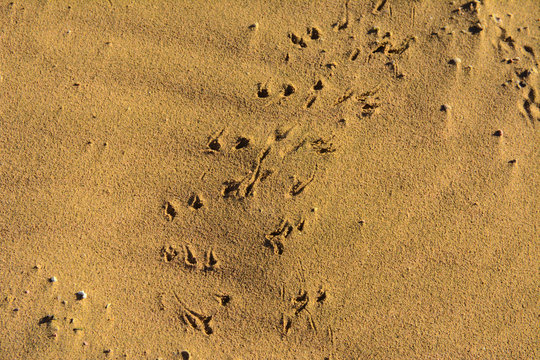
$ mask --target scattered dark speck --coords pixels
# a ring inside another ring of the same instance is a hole
[[[451,105],[442,104],[440,110],[443,111],[449,111],[451,107],[449,106]]]

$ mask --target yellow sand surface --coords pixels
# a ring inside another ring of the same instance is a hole
[[[335,0],[103,1],[1,0],[0,15],[0,359],[487,359],[540,359],[539,165],[540,161],[540,2],[533,0]]]

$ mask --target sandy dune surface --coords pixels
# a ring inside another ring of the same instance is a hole
[[[539,143],[540,115],[540,2],[532,0],[431,1],[421,0],[255,1],[0,1],[0,341],[1,359],[540,359]]]

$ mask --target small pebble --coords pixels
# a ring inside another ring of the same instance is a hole
[[[75,294],[78,301],[79,300],[85,299],[87,298],[87,294],[83,291],[80,291]]]
[[[53,283],[56,282],[57,282],[57,278],[54,276],[50,278],[49,277],[49,282]]]
[[[82,345],[84,346],[88,346],[88,342],[87,341],[83,341]]]
[[[493,134],[493,136],[500,137],[502,136],[502,131],[500,130],[496,130]]]
[[[454,58],[450,60],[449,59],[449,64],[456,65],[460,64],[462,61],[461,59],[456,57],[457,58]]]
[[[29,290],[24,290],[24,294],[29,294]]]

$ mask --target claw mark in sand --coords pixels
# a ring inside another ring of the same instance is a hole
[[[261,170],[261,166],[264,159],[266,158],[270,151],[270,147],[267,147],[262,153],[257,160],[255,171],[254,171],[252,176],[249,180],[245,190],[244,197],[247,197],[253,194],[253,188],[258,180],[260,176]]]
[[[262,170],[262,164],[265,159],[268,155],[271,148],[267,147],[258,157],[256,161],[255,168],[252,172],[251,175],[249,174],[240,181],[232,180],[227,181],[223,182],[224,187],[222,191],[222,196],[226,198],[231,197],[246,198],[253,194],[254,187],[258,181],[262,180],[261,176]]]
[[[218,262],[218,260],[216,259],[214,254],[212,250],[209,250],[206,254],[206,263],[204,266],[204,270],[209,271],[210,271],[214,270]]]
[[[203,205],[203,204],[199,196],[195,194],[192,194],[188,200],[188,205],[192,208],[196,210],[200,209]]]
[[[373,13],[375,14],[381,11],[387,2],[387,0],[379,0],[378,5],[374,8]]]
[[[182,301],[175,291],[173,296],[175,296],[181,308],[181,312],[180,317],[181,321],[186,325],[190,326],[194,330],[200,331],[207,335],[211,335],[213,333],[213,329],[210,325],[211,319],[212,321],[212,316],[204,315],[189,309],[183,301]]]
[[[170,245],[169,246],[165,246],[161,248],[160,254],[162,259],[166,262],[170,262],[174,260],[177,256],[178,252],[174,246]]]
[[[185,246],[184,247],[184,261],[186,266],[192,268],[196,267],[197,265],[197,261],[193,254],[187,245]]]
[[[287,315],[286,314],[282,314],[280,321],[280,327],[282,335],[286,336],[291,328],[292,322],[291,318]]]
[[[242,181],[238,181],[230,180],[231,181],[227,181],[223,182],[224,188],[222,191],[222,196],[226,198],[239,195],[240,186]]]
[[[344,4],[344,17],[340,20],[333,24],[332,23],[332,28],[336,31],[340,31],[345,29],[348,27],[349,21],[349,0],[346,0]]]
[[[334,144],[327,141],[326,141],[321,138],[318,139],[311,142],[311,147],[317,152],[321,154],[331,153],[337,150],[335,148],[333,145]]]
[[[223,134],[224,130],[223,128],[221,131],[214,135],[209,137],[209,139],[207,145],[208,149],[206,149],[206,152],[210,152],[210,153],[219,151],[221,149],[221,145],[219,141],[220,136]]]
[[[303,192],[303,191],[306,187],[308,185],[312,182],[315,176],[316,168],[315,170],[311,176],[304,182],[301,181],[296,178],[296,176],[293,177],[293,185],[292,185],[290,190],[289,191],[289,195],[294,196],[296,196]]]
[[[313,105],[317,98],[316,96],[310,96],[308,99],[307,103],[305,104],[305,108],[309,108]]]
[[[310,329],[317,333],[317,327],[318,328],[313,315],[309,308],[310,306],[317,305],[321,305],[326,297],[326,293],[321,287],[317,293],[314,300],[309,300],[311,299],[307,291],[301,288],[296,294],[290,298],[290,301],[288,301],[287,310],[282,313],[280,325],[282,336],[286,336],[289,332],[292,326],[294,321],[305,314],[309,329]],[[283,301],[285,299],[285,290],[283,286],[280,290],[280,295]],[[311,309],[315,311],[315,308]]]
[[[232,298],[228,295],[222,294],[216,294],[214,295],[216,299],[220,304],[220,305],[224,307],[228,305],[230,303],[231,299]]]
[[[273,249],[274,253],[281,255],[284,249],[284,242],[287,237],[292,233],[293,227],[287,220],[282,220],[278,228],[269,234],[266,235],[264,245],[269,248]]]
[[[163,206],[167,220],[172,221],[176,217],[178,213],[174,204],[170,202],[167,201]]]
[[[354,91],[350,89],[347,89],[344,94],[337,99],[336,100],[334,103],[334,106],[338,105],[348,100],[354,95]]]

